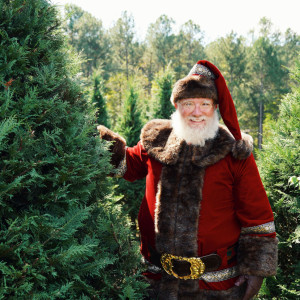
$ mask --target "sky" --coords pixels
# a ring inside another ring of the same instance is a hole
[[[205,36],[204,42],[208,43],[226,35],[233,31],[246,37],[250,30],[258,28],[259,20],[263,17],[270,19],[273,24],[273,31],[278,30],[283,33],[289,28],[300,35],[300,0],[191,0],[151,0],[149,1],[137,0],[51,0],[52,3],[62,7],[68,3],[74,4],[91,13],[93,16],[102,21],[104,28],[110,29],[125,10],[134,17],[136,32],[138,37],[144,39],[148,26],[156,21],[158,17],[164,14],[175,21],[174,30],[189,20],[199,25]]]

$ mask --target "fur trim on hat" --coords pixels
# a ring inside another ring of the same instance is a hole
[[[176,82],[173,89],[171,97],[171,101],[173,105],[178,101],[183,99],[196,98],[208,98],[213,100],[216,105],[218,102],[218,95],[216,87],[214,81],[209,78],[203,76],[195,75],[190,75]]]
[[[277,248],[278,240],[277,238],[256,236],[241,236],[239,240],[238,258],[238,265],[240,274],[245,275],[264,276],[262,277],[272,276],[276,274],[277,263],[278,257]]]
[[[107,141],[112,142],[112,144],[109,149],[109,150],[112,154],[111,160],[111,164],[116,168],[118,167],[120,163],[123,159],[125,155],[126,143],[125,139],[118,134],[114,132],[106,127],[100,124],[97,128],[98,132],[99,130],[100,138]]]

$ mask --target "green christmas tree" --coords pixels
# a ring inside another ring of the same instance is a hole
[[[125,139],[128,146],[135,146],[138,142],[140,138],[140,133],[142,128],[141,115],[140,110],[138,106],[138,102],[139,96],[138,89],[133,82],[129,82],[126,97],[123,106],[123,110],[116,129]],[[144,194],[145,188],[145,180],[139,180],[135,182],[128,182],[123,179],[116,179],[118,186],[117,191],[123,197],[122,201],[131,218],[132,223],[135,228],[135,226],[137,217],[140,205]]]
[[[125,138],[128,146],[133,146],[139,141],[140,133],[142,127],[141,116],[138,99],[139,98],[138,89],[133,82],[129,81],[128,86],[126,93],[122,111],[116,126],[116,130]]]
[[[300,196],[300,166],[299,162],[300,158],[299,152],[300,146],[300,89],[299,85],[300,81],[300,59],[298,61],[292,75],[297,84],[294,88],[292,93],[288,94],[283,98],[279,108],[280,110],[279,118],[271,124],[271,133],[259,154],[260,173],[275,215],[275,223],[277,235],[279,239],[279,267],[276,277],[266,279],[266,288],[262,290],[264,291],[263,299],[275,299],[300,299],[300,293],[299,289],[300,279],[300,261],[299,263],[300,249],[299,245],[300,239],[300,210],[299,206]]]
[[[171,95],[174,81],[174,74],[168,65],[165,71],[161,71],[156,75],[154,79],[154,83],[152,88],[153,98],[153,117],[160,119],[169,119],[171,115],[175,110],[170,100]]]
[[[74,80],[78,71],[75,58],[65,45],[56,9],[44,0],[0,0],[0,158],[0,299],[141,299],[145,284],[140,281],[137,269],[139,257],[136,243],[132,242],[128,218],[122,213],[120,205],[116,205],[117,198],[111,195],[110,186],[106,176],[111,171],[107,147],[99,138],[94,136],[96,129],[95,109],[85,100],[80,85]]]
[[[109,127],[109,120],[106,105],[106,100],[104,96],[104,89],[103,91],[104,85],[103,80],[100,74],[95,73],[93,77],[93,89],[92,100],[95,105],[97,109],[97,122],[102,125]]]

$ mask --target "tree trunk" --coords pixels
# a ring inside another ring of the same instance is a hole
[[[259,107],[259,125],[258,142],[258,148],[261,149],[262,149],[262,145],[263,131],[263,117],[264,107],[263,100],[260,100]]]

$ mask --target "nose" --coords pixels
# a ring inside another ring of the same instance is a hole
[[[198,102],[196,105],[195,103],[195,108],[193,112],[193,115],[197,116],[201,116],[203,113],[202,108],[201,110],[201,106]]]

